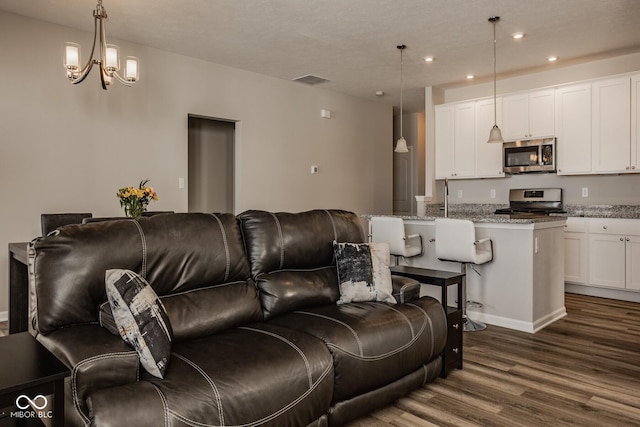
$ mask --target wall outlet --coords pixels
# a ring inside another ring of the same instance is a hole
[[[310,173],[313,174],[317,174],[319,171],[319,167],[316,165],[312,165],[310,168]]]
[[[185,187],[185,178],[181,177],[179,177],[178,180],[178,188],[180,189],[184,189]]]
[[[588,197],[588,187],[583,187],[582,190],[582,197]]]
[[[459,189],[457,192],[457,196],[458,198],[462,198],[463,197],[463,193],[462,189]]]
[[[495,199],[496,197],[496,191],[495,189],[491,189],[490,192],[490,198]]]

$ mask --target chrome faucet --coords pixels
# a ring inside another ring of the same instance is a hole
[[[449,187],[448,178],[445,178],[444,181],[444,217],[447,218],[448,216],[448,203]]]

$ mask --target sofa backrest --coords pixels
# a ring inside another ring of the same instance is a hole
[[[239,215],[245,245],[251,268],[251,274],[257,285],[264,315],[266,319],[300,308],[334,303],[339,297],[337,278],[334,257],[333,242],[364,242],[364,234],[361,222],[355,213],[339,210],[315,210],[298,213],[273,213],[264,211],[252,210]]]
[[[145,278],[159,296],[181,294],[202,288],[209,294],[214,285],[238,282],[247,289],[232,294],[241,296],[225,303],[227,317],[234,312],[234,305],[243,306],[244,321],[261,320],[259,306],[253,285],[246,287],[250,274],[249,264],[245,254],[237,218],[231,214],[214,214],[182,213],[84,224],[64,226],[49,236],[35,239],[30,246],[30,306],[32,326],[37,331],[45,334],[60,327],[76,324],[98,322],[98,306],[106,300],[105,287],[105,270],[113,268],[130,269]],[[184,330],[185,325],[173,325]],[[253,307],[247,310],[245,304],[249,304]],[[215,317],[213,309],[210,316]]]

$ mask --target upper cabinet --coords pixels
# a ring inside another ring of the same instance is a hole
[[[487,100],[438,105],[435,109],[436,135],[436,151],[435,174],[436,179],[448,178],[453,179],[483,177],[504,177],[502,166],[502,144],[488,144],[487,140],[494,121],[493,99]]]
[[[556,146],[557,158],[557,171],[558,175],[587,174],[591,172],[592,163],[591,150],[591,84],[587,83],[561,87],[556,90],[556,128],[557,142]]]
[[[631,85],[631,167],[636,166],[635,170],[640,170],[640,75],[632,76]]]
[[[436,179],[451,178],[470,178],[475,176],[475,102],[466,102],[465,103],[449,104],[436,106],[435,114],[436,128],[436,160],[435,171]]]
[[[638,165],[631,161],[631,77],[626,77],[598,81],[592,84],[593,95],[592,112],[592,171],[596,173],[617,173],[635,171]]]
[[[503,137],[505,141],[551,137],[555,136],[555,89],[547,89],[542,90],[503,96]]]
[[[476,151],[475,166],[476,176],[481,178],[494,177],[504,177],[503,166],[503,148],[501,143],[487,143],[490,131],[495,123],[494,116],[494,100],[492,98],[475,102],[476,112]],[[501,128],[502,106],[501,99],[497,97],[497,124]]]

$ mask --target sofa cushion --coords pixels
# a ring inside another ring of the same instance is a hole
[[[384,386],[412,372],[440,356],[446,342],[447,330],[446,316],[441,304],[431,297],[424,297],[406,304],[390,305],[377,302],[364,302],[318,307],[301,310],[269,320],[269,324],[274,324],[305,332],[323,340],[332,353],[335,369],[333,402],[339,402]]]
[[[30,245],[30,287],[34,328],[41,333],[48,333],[57,328],[75,324],[98,322],[97,306],[106,300],[103,274],[107,269],[122,268],[131,270],[143,276],[159,296],[167,295],[219,284],[245,280],[250,276],[249,264],[245,255],[239,225],[235,216],[230,214],[179,213],[132,219],[69,225],[61,228],[56,235],[39,238]]]
[[[321,305],[334,304],[338,298],[337,279],[336,267],[331,266],[327,267],[305,270],[287,270],[261,274],[257,276],[256,280],[265,319],[266,319],[298,309]]]
[[[211,286],[160,297],[161,302],[165,308],[173,330],[173,341],[176,342],[199,337],[219,332],[230,328],[263,320],[263,316],[255,285],[252,281],[241,281]],[[109,303],[105,302],[99,306],[99,324],[114,334],[119,335]]]
[[[334,242],[334,246],[340,294],[340,298],[337,303],[342,304],[351,302],[378,301],[395,304],[396,300],[392,295],[391,273],[389,267],[390,254],[388,243],[340,243]]]
[[[239,214],[247,254],[251,265],[251,275],[256,278],[258,274],[290,269],[309,269],[334,265],[333,241],[361,243],[365,241],[361,222],[354,213],[338,210],[315,210],[298,213],[275,213],[253,210]]]
[[[143,377],[138,383],[95,391],[89,399],[89,406],[96,425],[124,425],[147,426],[180,425],[279,426],[306,426],[327,412],[333,390],[333,368],[331,355],[323,342],[307,334],[273,325],[255,324],[247,327],[235,328],[214,335],[173,344],[172,361],[163,380],[149,376]],[[113,408],[121,408],[126,412],[127,418]]]
[[[171,324],[163,306],[157,295],[145,280],[138,275],[128,270],[111,269],[106,271],[105,278],[105,285],[107,295],[119,333],[123,340],[135,348],[140,358],[141,365],[151,374],[162,379],[170,358],[171,342],[173,334]]]

